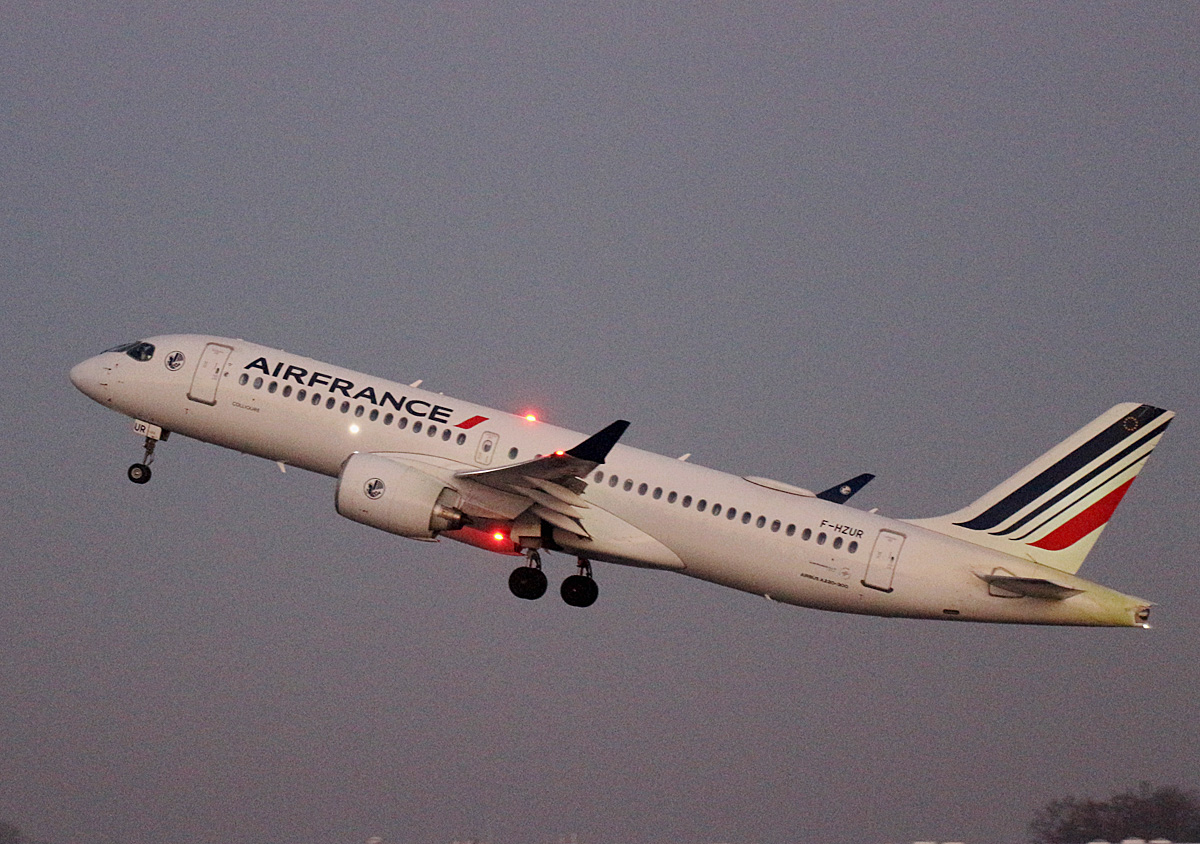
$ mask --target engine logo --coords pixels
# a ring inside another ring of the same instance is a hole
[[[173,372],[179,370],[184,365],[185,359],[185,354],[181,351],[174,351],[165,358],[165,365],[167,369]]]
[[[373,500],[379,499],[384,493],[386,488],[384,482],[378,478],[371,478],[364,484],[364,491],[367,497]]]

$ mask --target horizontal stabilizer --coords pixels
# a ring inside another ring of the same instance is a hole
[[[875,474],[864,473],[827,489],[817,494],[816,498],[839,504],[843,504],[859,491],[868,483],[875,478]]]
[[[1007,593],[1011,596],[1021,596],[1054,600],[1062,600],[1080,594],[1082,590],[1060,585],[1048,580],[1039,578],[1028,578],[1005,575],[988,574],[990,575],[977,575],[1000,594]]]

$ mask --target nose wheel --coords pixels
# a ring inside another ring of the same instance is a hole
[[[135,463],[128,468],[127,475],[130,481],[139,484],[145,484],[150,480],[152,474],[149,465],[142,463]]]

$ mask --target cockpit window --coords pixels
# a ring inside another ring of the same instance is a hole
[[[155,345],[140,341],[123,344],[106,350],[106,352],[123,352],[135,360],[143,362],[151,360],[155,351]]]
[[[144,362],[148,361],[152,358],[155,351],[155,346],[149,343],[139,342],[132,346],[125,354],[136,360]]]

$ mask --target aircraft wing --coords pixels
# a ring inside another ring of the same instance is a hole
[[[581,537],[589,536],[580,522],[580,510],[589,507],[580,494],[587,488],[583,479],[602,463],[631,423],[618,419],[570,450],[551,453],[528,461],[492,469],[455,472],[455,477],[481,484],[505,492],[520,495],[533,502],[531,511],[546,522]]]

